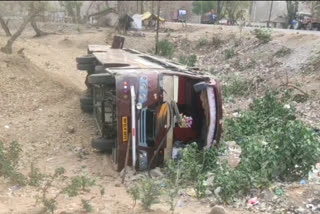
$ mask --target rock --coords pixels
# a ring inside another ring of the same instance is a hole
[[[295,213],[299,214],[303,214],[306,213],[306,210],[301,207],[299,207],[299,208],[295,210]]]
[[[205,191],[205,195],[208,196],[212,195],[212,192],[210,190],[206,189]]]
[[[210,174],[209,176],[208,174],[208,180],[207,178],[206,183],[210,186],[212,186],[214,184],[214,180],[215,178],[214,174]]]
[[[67,132],[71,134],[75,132],[75,128],[69,125],[68,127],[67,125]]]
[[[218,187],[214,190],[214,194],[218,197],[220,197],[219,194],[221,191],[221,187]]]
[[[221,206],[215,205],[217,206],[214,206],[211,210],[209,214],[227,214],[227,213],[223,207]]]
[[[164,175],[159,167],[157,167],[153,169],[150,171],[150,173],[152,177],[163,177]]]

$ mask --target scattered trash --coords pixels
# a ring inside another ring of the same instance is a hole
[[[275,190],[275,194],[278,196],[282,196],[284,192],[283,191],[281,188],[276,188]]]
[[[20,185],[15,185],[13,186],[9,189],[13,192],[15,192],[22,188]]]
[[[303,185],[307,184],[307,181],[306,180],[302,180],[301,179],[300,184]]]
[[[308,177],[309,181],[320,183],[320,162],[318,163],[317,163],[313,170],[310,171]]]
[[[248,204],[252,205],[256,205],[260,203],[259,202],[257,198],[258,197],[253,197],[255,198],[252,198],[248,200]]]
[[[9,129],[10,128],[9,125],[5,125],[4,128]]]

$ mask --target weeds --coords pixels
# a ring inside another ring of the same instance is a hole
[[[133,199],[134,203],[133,205],[133,209],[135,208],[137,200],[141,199],[140,198],[139,190],[139,186],[135,185],[137,186],[132,186],[134,187],[130,188],[128,192]]]
[[[174,45],[171,43],[166,39],[159,41],[158,44],[158,52],[157,54],[161,56],[166,56],[164,57],[172,58],[173,55],[175,51]]]
[[[190,67],[193,67],[197,61],[197,56],[193,54],[193,55],[186,56],[182,55],[179,58],[179,62],[182,64],[186,65]]]
[[[134,207],[136,203],[136,200],[140,200],[142,204],[142,207],[146,210],[150,210],[151,205],[157,203],[159,203],[160,189],[158,185],[159,184],[154,183],[156,182],[150,178],[145,178],[136,186],[132,187],[129,191],[130,195],[133,197],[134,201]]]
[[[223,52],[225,59],[226,60],[227,60],[237,55],[237,54],[234,47],[230,47],[232,48],[229,48],[223,51]]]
[[[276,57],[284,57],[291,54],[292,53],[292,49],[286,47],[282,47],[281,49],[277,51],[274,55]]]
[[[22,150],[20,144],[16,142],[15,141],[10,144],[8,148],[4,146],[3,142],[0,141],[0,176],[2,176],[9,179],[12,183],[22,185],[26,185],[27,183],[25,176],[17,171],[17,167]]]
[[[182,159],[168,163],[168,177],[171,179],[176,177],[176,172],[181,169],[181,181],[179,185],[193,186],[196,191],[197,197],[204,197],[208,188],[221,188],[219,195],[223,201],[228,201],[235,197],[248,194],[251,188],[255,188],[259,189],[267,187],[275,180],[289,181],[298,180],[306,177],[308,173],[318,161],[320,157],[320,143],[314,131],[302,122],[296,119],[295,110],[289,103],[291,97],[287,94],[281,95],[274,92],[267,92],[264,97],[255,99],[250,106],[248,111],[242,112],[239,117],[226,119],[224,125],[224,141],[235,141],[242,148],[241,161],[237,167],[233,169],[224,161],[220,157],[225,151],[224,144],[209,150],[200,151],[197,144],[192,144],[183,149],[182,155]],[[213,173],[215,178],[213,185],[208,186],[206,182],[208,175]]]
[[[223,85],[222,90],[224,97],[229,98],[227,97],[233,96],[237,97],[246,96],[249,94],[251,85],[248,80],[238,78],[234,78],[227,83],[229,84]]]
[[[77,176],[71,179],[65,176],[64,175],[66,170],[62,167],[56,169],[52,175],[45,175],[44,183],[39,189],[40,194],[37,198],[37,203],[40,202],[44,207],[44,211],[47,212],[53,213],[57,208],[58,203],[57,200],[58,197],[63,194],[67,194],[70,197],[78,196],[79,192],[88,191],[88,187],[94,185],[94,181],[84,176]],[[60,184],[58,189],[54,195],[48,196],[49,189],[57,189],[56,185],[60,182],[67,180],[67,179],[72,181],[63,187],[62,188]],[[38,171],[35,168],[34,171]],[[89,206],[87,207],[89,210]],[[85,204],[82,205],[85,206]]]
[[[28,176],[29,178],[28,184],[31,186],[38,187],[39,187],[42,181],[44,180],[45,176],[45,175],[41,173],[39,169],[34,167],[34,163],[31,163],[30,170],[31,168],[31,170]]]
[[[92,212],[93,212],[93,207],[92,206],[89,202],[89,200],[85,200],[83,199],[81,200],[82,204],[84,210],[89,213]]]
[[[226,200],[239,194],[246,194],[250,188],[262,188],[267,186],[276,179],[287,181],[297,180],[305,177],[320,157],[320,144],[314,132],[301,121],[295,119],[295,110],[287,102],[286,98],[280,99],[275,93],[267,92],[265,97],[255,100],[248,111],[242,113],[239,117],[225,120],[225,140],[234,140],[242,147],[241,162],[234,171],[224,167],[217,175],[216,180],[216,185],[222,188],[221,197]]]
[[[77,176],[73,178],[72,177],[71,184],[65,190],[65,191],[70,197],[77,196],[80,191],[87,192],[89,191],[88,187],[95,185],[95,181],[85,176]]]
[[[205,46],[208,45],[208,40],[205,38],[200,38],[200,40],[198,42],[197,47],[200,48]]]
[[[181,186],[180,182],[181,174],[181,165],[178,163],[177,167],[170,170],[173,172],[173,170],[177,170],[167,179],[166,178],[167,187],[166,194],[168,197],[167,203],[170,205],[170,210],[173,214],[178,201],[179,191]],[[170,160],[171,163],[168,164],[168,167],[173,166],[173,160]]]
[[[212,46],[215,48],[220,48],[222,46],[223,42],[223,40],[217,35],[216,35],[212,37]]]
[[[267,43],[271,41],[272,40],[271,33],[269,30],[261,29],[254,29],[252,32],[253,36],[254,34],[256,38],[262,43]]]

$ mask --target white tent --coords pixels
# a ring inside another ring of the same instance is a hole
[[[141,14],[136,14],[132,16],[133,21],[131,23],[131,27],[132,29],[141,30],[142,28],[142,23],[143,15]]]

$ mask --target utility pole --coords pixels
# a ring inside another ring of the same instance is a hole
[[[270,21],[273,7],[273,1],[271,1],[271,4],[269,14],[267,25],[268,29],[270,27],[269,24],[270,26]]]
[[[157,16],[157,21],[156,36],[155,50],[155,54],[158,54],[158,48],[159,32],[159,25],[160,9],[160,0],[158,2],[157,14],[158,18]]]

